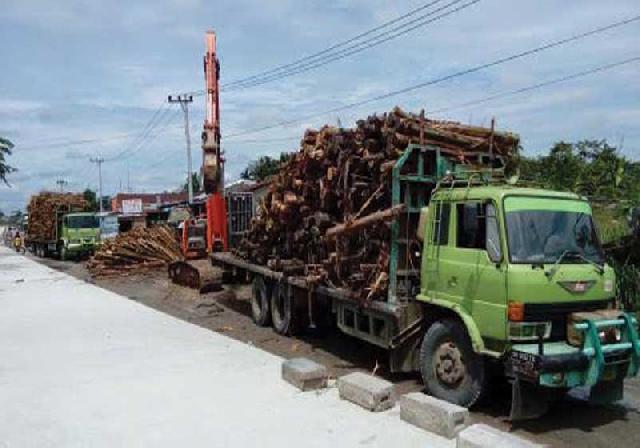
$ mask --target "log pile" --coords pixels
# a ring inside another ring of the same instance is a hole
[[[142,272],[149,269],[163,267],[182,258],[180,247],[171,229],[165,225],[148,228],[139,228],[120,234],[115,238],[104,242],[87,264],[88,271],[95,277],[101,277],[113,275],[124,275]]]
[[[27,233],[27,237],[32,240],[42,240],[46,241],[55,239],[57,230],[57,213],[61,214],[73,211],[83,211],[87,205],[82,194],[68,193],[43,192],[31,197],[28,207],[28,213],[29,217]]]
[[[289,275],[305,275],[308,279],[334,287],[347,288],[363,299],[383,298],[387,286],[389,257],[390,222],[399,213],[402,206],[391,207],[391,179],[393,165],[411,143],[437,145],[444,155],[462,163],[482,153],[492,154],[508,160],[514,155],[518,145],[518,135],[447,121],[437,121],[396,108],[382,116],[374,115],[357,122],[356,128],[346,129],[325,126],[318,130],[306,130],[300,149],[282,166],[250,227],[246,236],[235,251],[236,255],[284,272]]]

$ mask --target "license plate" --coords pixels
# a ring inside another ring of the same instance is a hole
[[[511,361],[513,373],[533,379],[538,379],[540,372],[540,360],[539,356],[534,354],[525,352],[513,351],[511,354]]]

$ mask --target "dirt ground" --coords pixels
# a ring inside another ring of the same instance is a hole
[[[82,263],[38,259],[44,264],[127,297],[145,305],[205,328],[218,332],[286,358],[302,356],[312,359],[326,366],[334,378],[356,370],[373,372],[394,382],[399,394],[422,389],[421,381],[418,374],[391,375],[386,369],[386,355],[374,347],[335,331],[323,336],[309,334],[293,337],[280,336],[271,329],[256,326],[251,319],[250,300],[251,291],[248,286],[235,286],[222,291],[200,295],[197,291],[170,284],[165,270],[157,270],[142,275],[92,280]],[[491,425],[555,447],[609,447],[614,445],[631,447],[640,446],[638,435],[640,428],[640,381],[634,379],[626,383],[624,401],[606,407],[590,405],[585,399],[584,392],[576,391],[556,405],[546,416],[537,420],[512,425],[507,420],[510,403],[510,388],[503,381],[494,384],[487,400],[472,412],[472,420]]]

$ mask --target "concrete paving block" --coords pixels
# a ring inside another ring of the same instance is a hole
[[[328,373],[325,367],[313,361],[306,358],[294,358],[282,362],[282,378],[286,381],[303,391],[318,389],[327,387]]]
[[[337,383],[340,398],[350,401],[359,405],[368,410],[376,412],[385,410],[394,406],[396,397],[395,398],[394,386],[391,382],[360,372],[355,372],[338,378]]]
[[[469,419],[469,411],[465,408],[433,397],[420,392],[416,392],[403,395],[400,399],[400,419],[426,430],[450,439],[454,438],[457,433],[468,425]]]
[[[524,439],[518,436],[504,432],[500,430],[484,424],[474,424],[465,429],[458,434],[456,448],[495,448],[499,447],[520,448],[541,448],[546,445],[537,444]]]

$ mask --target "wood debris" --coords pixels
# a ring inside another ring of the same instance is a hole
[[[124,275],[132,273],[138,273],[151,268],[163,267],[172,262],[180,260],[182,256],[179,244],[172,229],[167,226],[157,226],[148,228],[137,228],[121,234],[115,238],[104,242],[88,262],[86,267],[94,277],[116,275]]]
[[[390,222],[401,210],[401,206],[392,207],[391,184],[393,167],[410,143],[437,146],[444,156],[472,167],[488,162],[478,161],[483,152],[492,161],[496,158],[510,160],[517,150],[519,138],[516,134],[497,132],[493,129],[464,125],[454,122],[433,120],[395,108],[388,114],[371,116],[357,122],[357,127],[348,129],[325,126],[318,130],[307,130],[301,142],[300,150],[283,165],[272,183],[270,191],[262,202],[246,236],[235,251],[236,255],[291,275],[304,275],[317,283],[348,289],[365,301],[384,297],[389,279]]]

